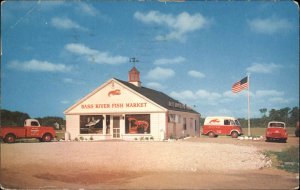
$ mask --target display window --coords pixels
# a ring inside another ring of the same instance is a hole
[[[125,115],[125,133],[128,134],[150,134],[150,114],[134,114],[130,115]]]
[[[103,132],[103,121],[104,117],[101,115],[81,115],[80,118],[80,134],[102,134]]]

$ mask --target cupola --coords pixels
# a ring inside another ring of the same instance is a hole
[[[140,87],[141,87],[140,76],[140,72],[136,69],[135,65],[129,72],[129,80],[128,82],[135,85],[135,86]]]

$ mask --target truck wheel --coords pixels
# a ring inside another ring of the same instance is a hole
[[[266,142],[270,142],[272,140],[268,137],[266,137]]]
[[[50,142],[52,138],[51,134],[46,134],[42,137],[42,141],[45,142]]]
[[[214,138],[215,136],[214,132],[209,132],[208,135],[210,138]]]
[[[234,130],[231,134],[232,139],[233,138],[237,138],[238,137],[238,133],[235,131]]]
[[[13,134],[10,134],[6,135],[6,136],[4,140],[6,143],[14,143],[16,138]]]

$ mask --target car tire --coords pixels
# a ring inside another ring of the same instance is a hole
[[[52,135],[47,133],[48,134],[46,134],[42,137],[42,141],[45,142],[50,142],[52,138]]]
[[[270,142],[271,140],[268,136],[266,139],[266,142]]]
[[[209,132],[208,135],[210,138],[214,138],[216,136],[214,132]]]
[[[234,131],[231,133],[231,137],[233,138],[237,138],[238,136],[238,132]]]
[[[9,135],[6,135],[4,141],[7,143],[14,143],[16,138],[15,135],[11,134],[7,134]]]
[[[287,141],[287,139],[281,139],[282,144],[283,143],[286,143]]]

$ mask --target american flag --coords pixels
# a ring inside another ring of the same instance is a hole
[[[241,80],[233,84],[232,88],[232,92],[234,93],[237,93],[243,90],[244,89],[248,89],[248,77],[246,77]]]

